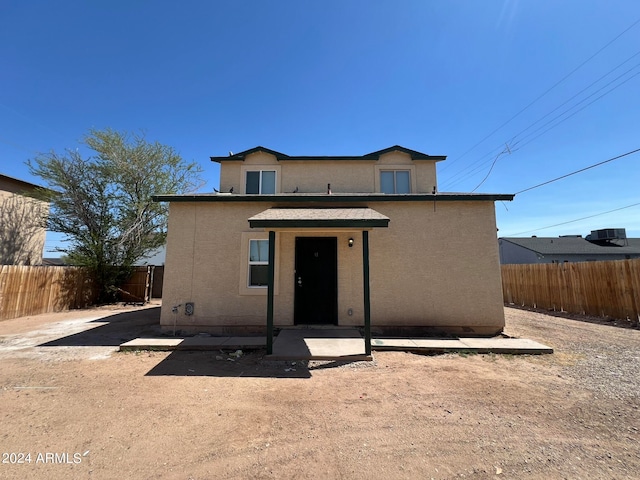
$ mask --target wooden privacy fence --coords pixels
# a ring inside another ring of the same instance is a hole
[[[119,292],[119,297],[124,301],[147,302],[152,298],[161,298],[162,294],[162,289],[164,266],[139,266],[134,268],[130,279],[121,286]]]
[[[505,303],[566,312],[633,320],[640,319],[640,259],[571,263],[549,264],[516,264],[502,265],[502,276],[503,294]]]
[[[96,293],[89,275],[86,270],[80,267],[0,265],[0,320],[4,320],[29,315],[34,315],[71,309],[84,308],[95,303]]]
[[[96,303],[98,293],[87,270],[81,267],[61,266],[30,266],[0,265],[0,321],[19,317],[88,307]],[[119,298],[124,301],[146,302],[153,298],[161,298],[164,267],[135,267],[131,277],[121,288]]]

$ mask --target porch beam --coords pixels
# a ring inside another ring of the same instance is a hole
[[[273,346],[274,306],[274,295],[275,273],[275,231],[269,231],[268,273],[267,296],[267,354],[269,355],[273,354]]]
[[[369,269],[369,239],[367,230],[362,230],[363,250],[363,273],[364,307],[365,352],[366,355],[371,355],[371,329],[370,306],[370,292]]]

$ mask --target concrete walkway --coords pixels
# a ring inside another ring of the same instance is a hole
[[[357,329],[320,329],[307,328],[303,329],[282,329],[274,341],[273,354],[266,358],[273,360],[336,360],[353,361],[372,360],[371,355],[365,355],[364,340]]]
[[[364,340],[357,329],[282,329],[274,340],[273,354],[265,358],[272,360],[341,360],[346,361],[369,360],[373,357],[365,355]],[[519,354],[544,354],[553,353],[553,348],[528,339],[494,337],[492,338],[448,338],[444,339],[430,338],[372,338],[372,349],[380,351],[385,350],[407,351],[425,353],[442,353],[453,352]],[[196,336],[183,338],[138,338],[120,345],[120,351],[143,350],[248,350],[262,349],[266,347],[266,338],[261,336],[243,337],[221,337]]]

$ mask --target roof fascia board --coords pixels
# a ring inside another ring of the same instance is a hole
[[[427,154],[396,145],[382,150],[359,156],[291,156],[260,146],[234,154],[227,156],[211,156],[210,160],[217,163],[231,161],[244,161],[248,155],[258,152],[264,152],[272,155],[276,157],[277,161],[378,161],[381,155],[392,152],[397,151],[409,154],[412,160],[435,161],[439,161],[446,160],[447,156],[431,156]]]
[[[420,152],[413,150],[397,145],[391,147],[377,151],[364,155],[364,157],[368,158],[372,158],[377,160],[381,155],[392,152],[397,151],[404,153],[409,154],[412,160],[420,160],[439,161],[444,160],[448,157],[444,156],[433,156]]]
[[[250,228],[340,228],[355,228],[388,227],[389,219],[348,219],[314,220],[308,219],[282,220],[249,220]]]
[[[253,153],[262,152],[270,154],[276,157],[278,161],[289,158],[286,154],[260,146],[259,146],[234,154],[230,154],[229,156],[211,156],[210,159],[211,161],[219,163],[225,161],[244,161],[247,156]]]
[[[0,174],[0,178],[7,180],[5,181],[13,182],[27,188],[32,189],[41,189],[48,190],[47,188],[30,182],[13,177],[4,174]]]
[[[400,195],[378,194],[355,194],[351,195],[331,194],[305,194],[301,195],[293,194],[285,195],[277,194],[273,195],[211,194],[164,195],[155,195],[151,198],[156,202],[271,202],[294,203],[340,203],[363,202],[427,202],[450,201],[512,201],[515,194],[448,194],[438,193],[436,194],[412,194]]]

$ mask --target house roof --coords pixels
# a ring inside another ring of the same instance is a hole
[[[628,245],[624,245],[623,241],[619,241],[606,246],[602,246],[588,241],[581,237],[528,237],[524,238],[514,237],[503,237],[499,240],[504,240],[532,251],[544,255],[597,255],[626,254],[640,254],[640,239],[632,238],[627,239]]]
[[[356,228],[387,227],[390,219],[386,216],[370,208],[270,208],[248,219],[251,228],[263,228],[304,227],[308,228],[317,227],[352,227]]]
[[[296,203],[327,203],[378,202],[401,202],[405,201],[418,202],[465,201],[509,201],[514,198],[514,194],[493,194],[459,193],[413,194],[352,193],[335,193],[331,194],[317,193],[291,193],[262,195],[252,194],[208,193],[204,194],[179,194],[153,195],[153,200],[157,202],[245,202]]]
[[[42,265],[51,266],[65,266],[67,265],[63,259],[61,258],[60,258],[47,257],[42,259]]]
[[[214,162],[233,161],[244,161],[247,156],[253,153],[260,152],[264,152],[275,156],[278,161],[325,161],[348,160],[354,160],[377,161],[381,155],[395,151],[406,153],[410,155],[412,160],[418,160],[441,161],[446,159],[446,156],[433,156],[397,145],[360,156],[292,156],[260,146],[234,154],[231,153],[227,156],[213,156],[209,158]]]
[[[6,175],[0,173],[0,179],[6,180],[10,182],[18,185],[21,187],[28,189],[43,188],[41,186],[22,180]]]

